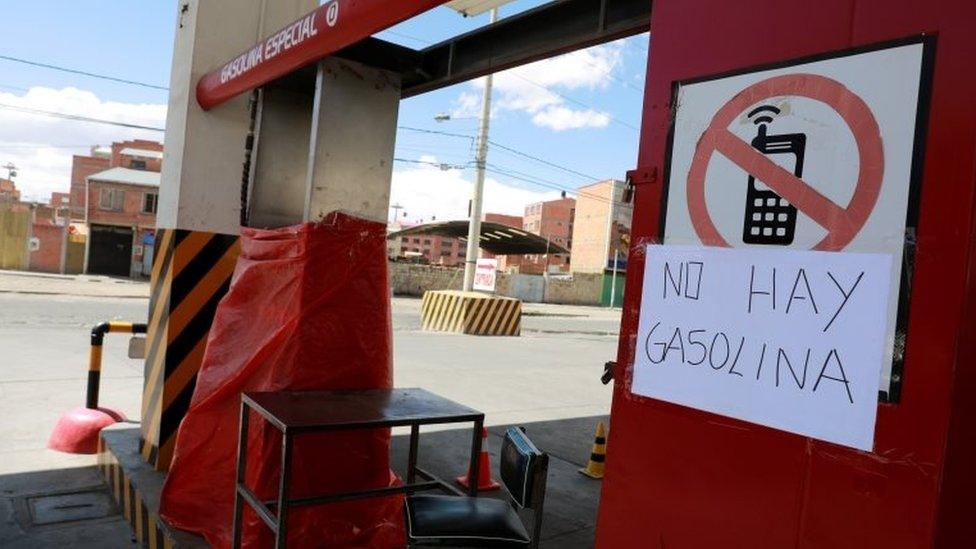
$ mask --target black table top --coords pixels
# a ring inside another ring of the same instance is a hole
[[[241,397],[252,407],[280,429],[297,429],[302,430],[376,427],[429,424],[473,421],[484,417],[482,413],[419,388],[360,390],[248,392]]]

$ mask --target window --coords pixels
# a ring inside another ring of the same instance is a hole
[[[122,211],[124,199],[124,191],[120,189],[105,188],[101,188],[99,192],[99,208],[105,210]]]
[[[430,246],[431,244],[431,240],[429,239],[425,239],[424,238],[423,243],[426,246]]]
[[[129,166],[132,169],[141,170],[145,170],[147,167],[146,161],[139,159],[131,159]]]
[[[144,197],[142,213],[154,214],[157,212],[158,200],[158,195],[155,193],[145,193]]]

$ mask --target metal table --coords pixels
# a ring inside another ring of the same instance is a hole
[[[242,394],[233,529],[233,547],[240,547],[241,540],[243,503],[247,503],[276,535],[276,547],[284,547],[287,535],[287,516],[291,507],[325,504],[434,489],[442,489],[458,494],[464,494],[452,485],[417,466],[419,429],[423,425],[473,422],[469,476],[469,491],[472,496],[477,494],[479,466],[478,461],[481,450],[484,414],[419,388],[384,390],[251,392]],[[409,425],[411,431],[406,484],[289,500],[288,496],[293,438],[305,433],[341,430],[384,428]],[[245,485],[249,410],[253,410],[282,433],[282,465],[277,500],[264,502]],[[277,514],[272,513],[271,507],[277,508]],[[416,482],[419,475],[425,481]]]

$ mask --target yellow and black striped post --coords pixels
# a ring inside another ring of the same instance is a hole
[[[102,354],[105,333],[129,333],[133,334],[146,333],[147,325],[128,322],[113,321],[100,323],[91,329],[91,342],[88,373],[88,382],[86,396],[86,407],[93,410],[98,408]]]
[[[517,299],[473,292],[449,291],[426,291],[423,297],[421,307],[422,330],[462,333],[473,335],[516,336],[520,335],[521,325],[521,301]]]
[[[218,302],[227,292],[239,252],[238,236],[178,229],[157,229],[152,276],[142,412],[140,451],[144,459],[160,470],[167,470],[171,461],[176,431],[188,408]]]

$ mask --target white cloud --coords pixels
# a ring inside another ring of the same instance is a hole
[[[600,128],[605,127],[611,122],[608,114],[590,109],[584,110],[574,110],[560,106],[548,108],[535,114],[532,119],[536,125],[550,128],[556,131],[589,127],[595,127]]]
[[[611,121],[608,113],[590,108],[577,109],[567,106],[568,100],[560,95],[562,91],[606,89],[610,85],[611,77],[622,65],[625,43],[614,42],[540,61],[499,73],[494,76],[494,98],[492,115],[497,116],[505,111],[527,113],[536,125],[558,131],[592,127],[599,128],[604,127]],[[480,115],[481,95],[465,91],[455,100],[452,115],[456,117],[471,117]],[[484,78],[472,82],[472,86],[480,91],[484,89]]]
[[[52,191],[67,191],[70,185],[71,155],[76,154],[88,154],[91,145],[109,145],[114,141],[138,138],[162,140],[163,133],[59,118],[16,110],[29,109],[54,112],[153,127],[165,126],[166,104],[138,104],[104,101],[91,92],[71,87],[60,89],[33,87],[24,94],[0,93],[0,165],[11,162],[18,167],[17,185],[25,199],[43,201],[48,199]]]
[[[404,208],[400,212],[401,220],[430,222],[434,216],[439,221],[467,218],[468,205],[473,189],[473,181],[466,179],[464,170],[455,169],[442,170],[435,166],[420,165],[416,167],[394,172],[391,193],[391,204],[398,204]],[[559,192],[537,192],[507,185],[489,177],[485,183],[483,212],[522,216],[526,204],[559,198]],[[437,163],[436,158],[425,156],[420,159],[425,162]]]

